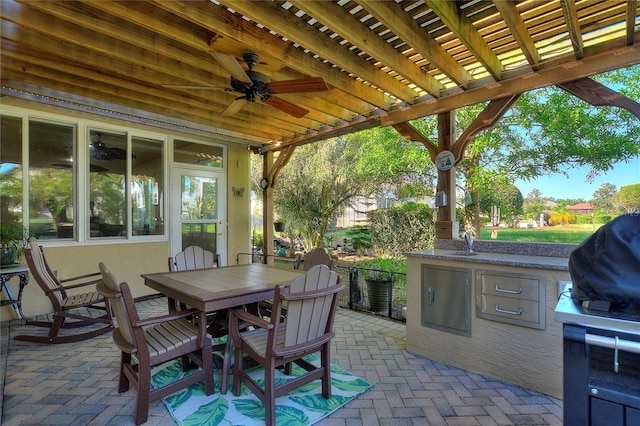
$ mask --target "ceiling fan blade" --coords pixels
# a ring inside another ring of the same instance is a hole
[[[283,99],[273,96],[271,96],[264,102],[268,105],[275,108],[280,110],[297,118],[300,118],[310,112],[308,110],[292,103]]]
[[[269,89],[275,94],[288,93],[295,93],[310,92],[325,91],[329,90],[327,85],[323,78],[319,77],[313,77],[315,78],[310,78],[290,80],[271,82],[268,85]]]
[[[239,112],[246,102],[245,97],[239,97],[233,101],[222,111],[220,115],[226,117],[233,116]]]
[[[161,86],[165,88],[180,89],[185,89],[206,90],[228,90],[230,89],[226,87],[212,86],[207,86],[185,85],[179,85],[165,84]]]
[[[213,50],[209,50],[209,53],[219,62],[221,66],[225,68],[231,75],[235,79],[249,84],[253,84],[253,83],[245,71],[233,55],[223,53]]]

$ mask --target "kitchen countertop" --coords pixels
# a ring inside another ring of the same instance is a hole
[[[483,264],[500,265],[520,267],[568,271],[568,257],[543,256],[526,254],[513,254],[490,252],[475,251],[473,255],[468,255],[466,250],[436,249],[425,250],[407,253],[407,256],[412,257],[435,259],[451,260],[461,262]]]

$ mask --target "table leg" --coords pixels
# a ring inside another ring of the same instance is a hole
[[[2,275],[2,285],[0,289],[3,288],[7,295],[8,299],[3,301],[2,302],[2,306],[6,305],[11,304],[16,314],[21,321],[26,319],[22,311],[22,303],[21,301],[24,288],[29,282],[29,276],[27,272],[13,275]],[[17,276],[19,277],[19,286],[18,299],[14,298],[9,285],[9,282],[12,276]]]
[[[24,315],[22,309],[22,296],[24,288],[29,282],[29,274],[25,273],[20,275],[19,289],[17,303],[13,305],[15,311],[17,304],[17,313],[20,319],[23,320],[28,319]]]

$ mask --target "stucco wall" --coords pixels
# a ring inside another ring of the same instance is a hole
[[[234,146],[230,146],[228,150],[227,185],[227,220],[228,224],[227,233],[227,264],[232,265],[236,263],[236,255],[241,252],[249,252],[251,247],[250,236],[251,218],[250,203],[251,199],[250,190],[250,151],[246,147]],[[233,188],[242,192],[242,195],[235,195]]]
[[[557,299],[558,280],[570,280],[568,271],[513,267],[498,265],[476,264],[464,262],[408,257],[408,266],[407,350],[430,359],[556,397],[562,399],[562,324],[554,319],[554,311]],[[488,320],[476,316],[476,293],[475,282],[477,269],[530,274],[540,274],[545,276],[546,290],[546,330],[541,330]],[[423,326],[421,322],[421,266],[426,264],[441,266],[462,267],[471,269],[471,301],[472,305],[471,320],[471,337],[462,336]]]
[[[98,262],[105,262],[121,282],[129,282],[135,297],[154,292],[145,286],[140,274],[167,270],[168,242],[154,242],[152,243],[130,243],[99,245],[79,245],[59,247],[48,246],[44,242],[44,251],[50,266],[56,273],[62,279],[98,271]],[[52,312],[51,303],[32,276],[30,282],[25,288],[22,299],[23,313],[28,317]],[[17,318],[11,306],[5,306],[0,313],[2,321]],[[18,290],[18,279],[13,279],[10,284],[13,295],[17,298]]]

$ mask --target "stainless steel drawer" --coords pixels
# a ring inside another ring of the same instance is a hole
[[[476,306],[476,317],[485,319],[544,330],[546,326],[545,293],[545,276],[537,274],[523,274],[512,272],[489,270],[477,270],[475,278]]]
[[[483,294],[539,301],[539,292],[540,280],[535,278],[527,278],[481,273],[481,293]]]
[[[482,295],[481,300],[481,312],[485,314],[508,319],[530,323],[538,323],[540,318],[539,315],[539,302],[523,299],[517,299],[505,297],[486,295]]]

